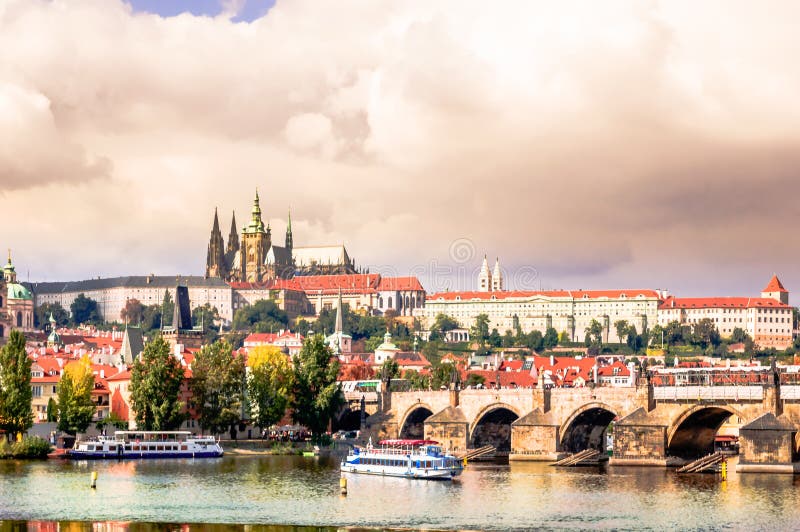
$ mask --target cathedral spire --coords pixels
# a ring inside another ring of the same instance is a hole
[[[231,227],[227,246],[226,250],[228,253],[235,252],[239,251],[239,240],[236,223],[235,211],[233,211],[232,216]]]
[[[218,212],[216,208],[215,209],[213,224],[208,247],[206,273],[206,277],[217,277],[224,278],[226,275],[226,270],[224,258],[224,241],[219,227]]]
[[[287,226],[285,240],[285,246],[291,256],[293,245],[293,239],[291,223],[291,213],[289,209],[287,217]]]
[[[492,275],[492,291],[503,291],[504,289],[503,277],[499,261],[497,257]]]
[[[212,231],[212,235],[219,233],[221,234],[219,226],[218,214],[218,210],[215,206],[215,211],[213,224]]]

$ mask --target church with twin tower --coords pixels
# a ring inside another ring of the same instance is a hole
[[[206,277],[216,277],[231,282],[243,282],[258,283],[273,279],[288,279],[298,275],[325,275],[358,273],[354,261],[348,255],[344,245],[338,245],[311,247],[294,247],[290,213],[287,218],[287,225],[284,246],[275,245],[272,240],[271,229],[268,223],[264,225],[258,192],[256,192],[249,222],[241,230],[241,234],[237,229],[235,212],[232,217],[231,227],[226,246],[220,229],[218,214],[216,208],[207,252]]]

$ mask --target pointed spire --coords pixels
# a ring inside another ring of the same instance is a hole
[[[291,259],[293,244],[293,240],[291,222],[291,212],[289,209],[287,217],[287,226],[285,240],[285,246],[288,251]]]
[[[220,232],[217,207],[215,207],[214,219],[213,223],[212,232],[214,235]]]

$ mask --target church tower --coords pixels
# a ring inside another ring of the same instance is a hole
[[[292,257],[293,244],[293,240],[291,222],[291,213],[289,210],[287,220],[287,226],[285,240],[285,247],[290,257]]]
[[[218,215],[216,208],[214,218],[207,254],[206,277],[218,277],[223,279],[227,277],[227,271],[224,254],[224,243],[219,226]]]
[[[249,223],[244,229],[242,234],[240,254],[241,274],[241,281],[248,282],[261,282],[266,274],[266,267],[265,263],[267,254],[271,246],[270,228],[264,226],[258,193],[257,190],[251,214],[251,219]]]
[[[491,279],[492,291],[503,291],[504,287],[503,278],[499,262],[499,258],[496,258],[496,262],[494,268]]]
[[[493,286],[492,281],[492,274],[489,269],[488,264],[487,258],[485,255],[479,275],[478,280],[478,290],[481,292],[487,292],[492,291]]]
[[[231,230],[230,228],[229,238],[227,246],[226,253],[234,253],[239,251],[239,240],[237,226],[236,227],[235,210],[232,215]]]

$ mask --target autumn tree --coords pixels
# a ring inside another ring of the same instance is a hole
[[[145,308],[143,304],[138,299],[132,298],[134,299],[128,299],[120,313],[120,319],[124,322],[139,325],[141,324],[144,316]]]
[[[58,385],[58,430],[74,435],[85,431],[91,422],[95,412],[95,406],[92,400],[92,392],[94,388],[94,377],[91,362],[88,355],[84,355],[80,360],[66,365]]]
[[[31,377],[31,368],[32,362],[25,349],[26,338],[20,331],[12,330],[5,345],[0,350],[0,428],[13,437],[26,432],[33,424]]]
[[[130,400],[131,406],[135,413],[135,420],[139,429],[153,431],[178,429],[186,416],[183,412],[184,404],[179,399],[180,391],[184,376],[184,371],[178,360],[171,354],[169,344],[159,335],[146,344],[141,356],[136,360],[131,371]]]
[[[241,420],[245,385],[245,365],[243,355],[234,356],[231,346],[223,339],[208,345],[204,346],[196,356],[192,366],[192,374],[191,387],[194,407],[198,415],[201,427],[213,434],[221,433],[231,428]]]
[[[248,398],[251,418],[256,425],[262,428],[266,428],[279,422],[285,414],[290,401],[294,378],[293,369],[287,357],[276,346],[260,346],[249,352],[248,363],[250,370],[247,382]]]

